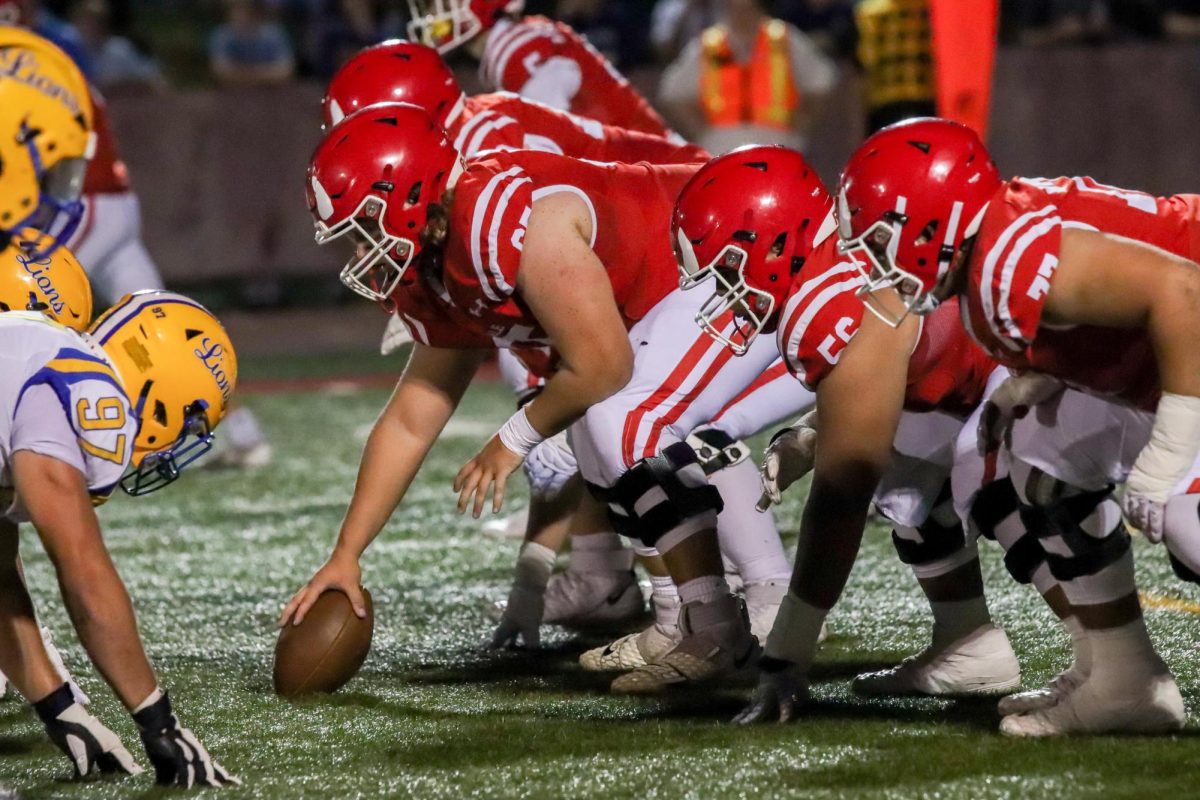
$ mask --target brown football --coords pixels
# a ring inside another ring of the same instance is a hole
[[[294,697],[307,694],[334,692],[348,682],[360,669],[370,649],[374,624],[373,605],[370,593],[363,588],[367,614],[365,620],[357,617],[347,596],[338,590],[326,590],[315,602],[300,625],[287,625],[281,630],[276,647],[273,678],[275,693],[285,697]]]

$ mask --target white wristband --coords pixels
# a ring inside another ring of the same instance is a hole
[[[1131,492],[1164,503],[1169,494],[1192,467],[1200,448],[1200,397],[1164,393],[1159,402],[1150,440],[1140,453],[1128,478],[1127,487]]]
[[[505,447],[523,459],[528,456],[529,452],[546,438],[535,429],[529,421],[526,412],[526,407],[522,407],[506,421],[497,434]]]

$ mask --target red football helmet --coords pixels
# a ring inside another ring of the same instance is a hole
[[[817,244],[835,233],[832,199],[818,176],[799,152],[780,146],[747,146],[713,159],[694,174],[679,194],[672,219],[672,240],[681,273],[681,287],[688,290],[714,277],[717,290],[696,315],[698,325],[739,355],[745,353],[759,332],[773,330],[793,277]]]
[[[943,119],[927,118],[902,122],[879,131],[864,142],[852,156],[842,174],[836,202],[842,252],[858,251],[869,270],[860,293],[870,311],[894,327],[909,313],[929,314],[939,303],[932,291],[948,273],[954,256],[964,240],[976,232],[986,205],[1001,184],[999,172],[975,131],[965,125]],[[880,305],[874,293],[885,288],[896,288],[906,308],[898,317]]]
[[[455,49],[481,33],[491,29],[503,14],[519,14],[523,9],[525,0],[408,0],[411,20],[408,25],[410,39],[422,42],[437,49],[439,53],[446,53]]]
[[[362,296],[380,302],[386,301],[421,248],[419,235],[427,222],[428,206],[439,201],[445,189],[455,183],[462,169],[462,161],[444,131],[423,109],[405,103],[382,103],[355,112],[333,128],[315,150],[308,171],[307,200],[316,228],[316,241],[321,245],[348,235],[353,252],[340,274],[343,284]]]
[[[465,97],[453,73],[433,48],[401,40],[393,40],[361,50],[339,69],[330,82],[322,102],[323,122],[327,129],[356,111],[380,102],[407,102],[425,109],[437,123],[449,129],[461,114]]]

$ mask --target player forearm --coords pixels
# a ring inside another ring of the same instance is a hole
[[[854,478],[842,477],[832,480],[816,472],[802,519],[790,591],[805,602],[819,609],[829,609],[837,602],[845,586],[861,545],[871,496],[878,478],[872,469],[862,469]]]
[[[581,417],[589,408],[616,393],[628,382],[632,366],[632,356],[625,360],[616,354],[588,365],[588,370],[561,369],[547,382],[544,389],[525,409],[531,424],[545,437],[552,436],[567,428]]]
[[[1188,262],[1173,265],[1167,278],[1159,286],[1149,313],[1148,327],[1155,349],[1163,392],[1200,398],[1200,350],[1196,345],[1200,340],[1200,267]]]
[[[376,423],[364,449],[352,499],[338,535],[334,555],[348,557],[357,560],[379,533],[406,493],[425,457],[445,422],[423,435],[416,435],[386,412]]]
[[[61,682],[46,654],[32,602],[25,584],[19,561],[17,528],[11,523],[0,521],[0,669],[28,701],[36,702],[60,686]]]
[[[90,659],[124,705],[131,711],[146,699],[157,686],[157,680],[142,646],[131,601],[123,583],[110,559],[106,558],[86,565],[78,559],[58,564],[59,581],[66,607],[81,641]]]
[[[364,450],[351,502],[339,532],[334,554],[357,560],[379,533],[409,488],[424,459],[461,400],[486,352],[446,350],[417,345],[392,397],[373,427]]]

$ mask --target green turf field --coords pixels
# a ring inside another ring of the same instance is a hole
[[[872,530],[845,597],[829,619],[832,635],[819,659],[814,709],[797,724],[744,729],[726,724],[745,698],[744,689],[655,700],[611,698],[602,679],[579,672],[574,659],[588,642],[557,631],[539,654],[485,654],[478,649],[491,630],[479,606],[505,595],[515,546],[481,538],[474,523],[453,514],[450,478],[511,411],[505,389],[491,384],[472,390],[404,505],[365,561],[365,582],[374,594],[377,618],[375,643],[362,674],[336,696],[293,704],[276,699],[269,689],[275,618],[283,602],[324,558],[351,488],[359,450],[386,393],[377,389],[249,396],[277,446],[277,464],[257,474],[194,472],[174,487],[146,498],[119,497],[100,510],[110,547],[135,599],[145,640],[184,721],[245,785],[229,798],[475,797],[1099,797],[1194,797],[1200,757],[1194,730],[1166,739],[1102,738],[1046,742],[1011,741],[997,736],[994,704],[912,700],[867,703],[848,694],[847,682],[858,670],[884,665],[922,646],[928,631],[927,614],[908,572],[898,564],[884,530]],[[69,765],[45,739],[31,711],[11,698],[0,703],[0,797],[157,797],[148,777],[81,785],[66,781]],[[1160,600],[1149,615],[1153,632],[1193,711],[1200,707],[1200,669],[1195,658],[1200,594],[1172,578],[1162,549],[1140,548],[1142,586]],[[1030,591],[1010,582],[993,545],[984,546],[984,561],[994,615],[1007,627],[1025,668],[1025,685],[1038,686],[1066,664],[1067,643]],[[82,660],[57,597],[53,574],[29,530],[23,548],[36,600],[94,701],[94,710],[141,756],[132,723]],[[798,492],[779,515],[791,541],[801,508]]]

